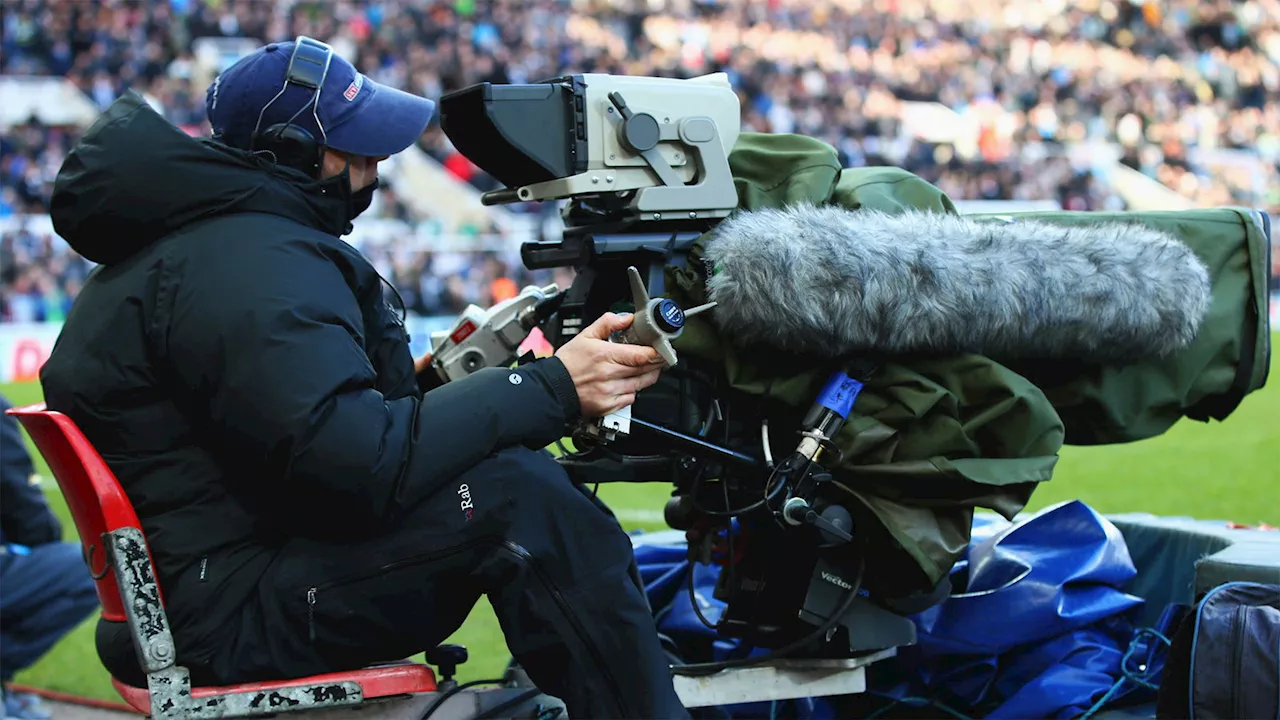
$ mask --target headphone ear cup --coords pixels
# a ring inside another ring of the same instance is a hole
[[[286,166],[300,171],[313,178],[319,177],[321,164],[320,147],[311,134],[301,127],[290,124],[277,124],[267,128],[255,137],[253,146],[255,150],[270,152],[274,157],[276,164]]]

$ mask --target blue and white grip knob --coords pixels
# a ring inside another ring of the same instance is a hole
[[[618,340],[629,344],[646,345],[653,347],[670,367],[677,363],[677,358],[670,342],[681,334],[688,318],[712,308],[716,305],[713,301],[686,311],[674,301],[667,298],[650,298],[637,268],[633,266],[627,268],[636,312],[631,326],[618,335]]]

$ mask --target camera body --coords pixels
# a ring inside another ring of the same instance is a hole
[[[932,597],[913,607],[871,597],[863,586],[869,548],[856,528],[865,511],[850,506],[851,495],[835,491],[821,456],[852,407],[865,367],[855,364],[835,376],[807,414],[734,392],[717,364],[692,356],[676,356],[670,345],[686,315],[708,309],[674,307],[666,297],[668,268],[687,266],[695,242],[735,209],[739,199],[727,157],[739,134],[739,101],[723,73],[687,80],[583,74],[524,85],[479,84],[445,96],[440,103],[442,128],[459,151],[508,187],[484,195],[486,204],[566,199],[563,237],[524,244],[520,253],[528,269],[571,267],[577,275],[539,327],[552,346],[559,347],[606,312],[664,311],[649,324],[666,329],[617,340],[652,343],[669,362],[659,382],[638,395],[625,417],[582,426],[573,438],[575,450],[559,460],[578,483],[655,482],[673,487],[664,515],[669,526],[687,532],[690,561],[723,565],[716,594],[727,606],[715,628],[721,636],[806,657],[842,657],[915,643],[915,626],[905,615],[935,603]]]

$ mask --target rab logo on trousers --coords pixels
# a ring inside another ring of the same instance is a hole
[[[465,511],[467,521],[470,521],[473,516],[473,504],[468,484],[462,483],[459,488],[458,493],[461,498],[460,508]]]

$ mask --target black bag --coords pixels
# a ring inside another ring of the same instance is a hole
[[[1229,582],[1209,590],[1183,621],[1173,638],[1162,677],[1157,706],[1157,717],[1162,719],[1225,718],[1247,719],[1280,718],[1280,586],[1247,582]]]

